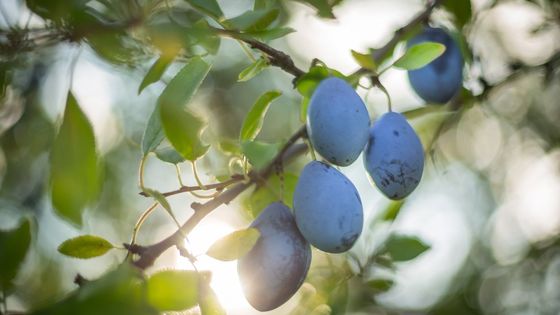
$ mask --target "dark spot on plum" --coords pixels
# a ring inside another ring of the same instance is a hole
[[[338,220],[338,226],[341,231],[343,228],[344,223],[344,219],[343,217],[339,217]]]
[[[399,137],[399,132],[395,130],[394,129],[393,134],[397,137]]]
[[[397,198],[398,196],[397,192],[396,194],[395,192],[392,196],[392,198]]]
[[[348,163],[350,162],[350,159],[345,159],[345,162]]]
[[[342,238],[341,241],[345,248],[348,248],[352,246],[359,235],[357,234],[352,234],[352,235],[345,237]]]

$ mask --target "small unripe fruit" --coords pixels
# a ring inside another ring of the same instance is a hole
[[[329,165],[318,161],[311,161],[302,171],[295,189],[293,199],[296,222],[300,231],[310,244],[325,252],[337,253],[349,250],[353,245],[361,233],[363,224],[363,209],[359,195],[355,187],[345,175]]]
[[[381,191],[387,197],[395,200],[402,199],[409,195],[417,186],[422,176],[424,164],[424,154],[421,142],[414,130],[408,123],[405,117],[400,114],[392,112],[388,112],[379,118],[372,126],[368,143],[364,151],[364,163],[368,173],[375,184]]]
[[[324,158],[335,165],[346,166],[354,162],[362,151],[367,141],[370,118],[366,108],[360,97],[350,85],[340,78],[330,77],[322,81],[315,90],[309,103],[307,121],[307,131],[311,142],[315,150]]]
[[[408,71],[408,75],[411,86],[419,96],[428,102],[435,103],[446,103],[459,91],[462,85],[462,73],[464,62],[462,54],[459,46],[456,42],[447,32],[440,28],[436,28],[426,27],[423,32],[409,41],[407,45],[409,47],[426,41],[441,43],[447,48],[443,54],[422,68]]]
[[[292,297],[303,283],[309,269],[311,258],[311,250],[309,244],[300,233],[297,227],[293,216],[289,208],[281,202],[275,202],[264,209],[250,226],[260,231],[260,236],[254,247],[238,261],[238,273],[245,296],[250,304],[256,309],[263,312],[275,309]]]

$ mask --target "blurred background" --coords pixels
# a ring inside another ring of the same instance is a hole
[[[390,203],[369,181],[361,160],[342,170],[358,188],[367,218],[361,238],[348,254],[327,255],[314,249],[312,269],[301,291],[273,314],[344,314],[560,314],[560,72],[560,2],[553,0],[517,1],[472,0],[470,21],[460,30],[473,54],[464,71],[465,98],[455,105],[459,110],[447,111],[448,107],[427,104],[411,90],[405,71],[391,68],[379,78],[392,97],[394,111],[425,110],[409,119],[425,145],[433,141],[426,159],[426,169],[419,188],[403,203]],[[138,86],[158,54],[139,39],[128,39],[122,52],[110,41],[102,45],[61,42],[11,56],[6,49],[0,55],[0,65],[9,76],[3,84],[0,105],[0,230],[14,229],[21,215],[34,218],[31,247],[15,281],[14,292],[7,301],[8,309],[26,311],[57,301],[78,287],[72,282],[77,273],[93,280],[122,262],[125,251],[115,251],[94,260],[77,260],[61,256],[56,249],[63,240],[82,234],[97,234],[116,244],[129,242],[136,219],[153,201],[139,195],[138,172],[141,155],[140,144],[146,123],[166,82],[180,69],[180,63],[170,65],[162,79],[138,94]],[[291,75],[271,66],[249,82],[238,82],[238,74],[252,62],[235,40],[222,39],[215,56],[207,56],[214,66],[191,105],[208,123],[202,138],[213,147],[197,164],[203,182],[210,183],[232,171],[231,155],[215,145],[225,139],[236,140],[245,115],[259,95],[274,88],[284,94],[270,106],[259,139],[272,142],[287,139],[302,123],[299,117],[301,97],[293,88]],[[289,54],[301,69],[308,69],[314,58],[347,75],[359,68],[350,52],[383,46],[396,30],[424,9],[423,0],[343,0],[332,9],[336,19],[321,18],[312,7],[296,1],[281,1],[280,23],[297,31],[268,44]],[[49,153],[62,116],[69,88],[92,124],[98,152],[102,160],[103,178],[101,197],[85,211],[82,229],[60,218],[53,209],[49,192]],[[203,255],[208,247],[220,237],[250,224],[255,205],[250,191],[227,206],[221,206],[194,229],[186,244],[199,259],[198,268],[213,271],[212,285],[228,314],[258,314],[245,301],[237,278],[235,262],[221,262]],[[430,249],[413,260],[386,266],[370,259],[390,233],[413,235],[430,245]],[[24,0],[0,0],[0,29],[45,27],[47,22],[28,8]],[[179,188],[175,166],[150,156],[145,171],[146,186],[168,191]],[[152,244],[172,233],[177,228],[161,208],[150,217],[137,237],[140,244]],[[385,94],[364,84],[358,90],[374,119],[388,110]],[[189,205],[198,198],[185,194],[168,198],[180,223],[193,214]],[[174,250],[168,250],[148,272],[168,268],[193,268]],[[226,17],[235,17],[253,7],[253,0],[219,1]],[[454,16],[438,8],[432,15],[432,24],[454,28]],[[183,182],[188,185],[196,184],[189,162],[179,164]],[[399,216],[392,222],[380,219],[390,207],[399,207]],[[306,156],[287,168],[287,172],[295,175],[310,158]],[[106,1],[90,1],[93,8]],[[9,38],[0,35],[0,42],[6,43]],[[398,44],[395,55],[404,50]]]

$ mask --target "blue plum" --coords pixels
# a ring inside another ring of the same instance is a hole
[[[375,184],[387,198],[396,200],[405,198],[416,188],[422,176],[424,164],[424,152],[420,140],[414,130],[408,123],[403,115],[393,112],[388,112],[380,117],[373,125],[370,131],[370,137],[364,151],[364,163],[368,173]]]
[[[459,91],[462,85],[462,73],[464,62],[460,47],[457,43],[445,30],[438,28],[426,27],[423,32],[412,39],[407,44],[408,47],[427,41],[441,43],[447,48],[443,54],[422,68],[408,71],[408,77],[411,85],[417,94],[427,102],[436,103],[446,103]]]
[[[312,161],[306,165],[301,173],[294,192],[293,200],[295,217],[298,228],[311,245],[325,252],[337,253],[349,250],[360,235],[363,227],[363,210],[360,197],[355,187],[346,176],[328,164],[316,161]]]
[[[334,77],[330,77],[322,81],[315,90],[311,98],[307,114],[307,131],[314,149],[324,158],[335,165],[346,166],[354,162],[362,151],[367,141],[370,120],[368,112],[362,100],[352,87],[342,79]]]
[[[293,216],[289,208],[281,202],[275,202],[266,207],[250,226],[260,231],[260,237],[256,244],[246,255],[239,259],[237,268],[245,296],[250,304],[259,311],[267,311],[277,308],[293,296],[302,284],[309,269],[311,258],[311,250],[309,244],[298,230]]]

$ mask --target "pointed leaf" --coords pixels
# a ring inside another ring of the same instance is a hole
[[[159,191],[146,188],[143,189],[144,193],[153,198],[162,206],[171,217],[178,226],[179,224],[176,218],[173,213],[171,206],[164,195],[160,192]]]
[[[58,251],[62,254],[67,256],[76,258],[85,259],[101,256],[103,255],[114,247],[110,242],[100,237],[92,235],[82,235],[65,241],[58,247]]]
[[[185,161],[185,160],[176,150],[171,147],[165,147],[167,148],[162,148],[155,151],[155,153],[158,159],[165,162],[173,164],[178,164]]]
[[[251,30],[253,31],[266,29],[277,18],[279,14],[279,10],[275,8],[271,8],[269,9],[258,10],[252,11],[247,11],[240,15],[226,21],[227,25],[229,25],[234,28],[242,31]]]
[[[30,223],[26,218],[18,227],[12,230],[4,231],[0,231],[0,257],[3,257],[0,260],[0,291],[4,290],[7,291],[12,287],[12,281],[15,277],[25,257],[29,247],[31,239]]]
[[[394,281],[389,279],[374,279],[367,282],[367,285],[377,293],[387,292],[394,285]]]
[[[269,91],[260,96],[255,103],[245,118],[241,129],[240,138],[241,141],[250,140],[254,140],[260,131],[262,127],[265,116],[271,102],[280,96],[282,92],[276,91]]]
[[[174,58],[174,56],[167,56],[163,55],[158,58],[150,68],[148,72],[141,83],[138,90],[139,95],[147,86],[160,80],[163,74],[169,65],[170,65]]]
[[[215,19],[219,19],[223,17],[223,13],[217,1],[215,0],[186,0],[191,6],[209,15]]]
[[[335,1],[327,0],[298,0],[296,1],[301,2],[309,5],[313,7],[317,10],[317,14],[321,17],[334,19],[335,17],[333,13],[333,7],[339,4],[343,0],[333,0]]]
[[[267,179],[266,184],[258,187],[244,200],[244,206],[251,217],[256,218],[264,208],[271,203],[282,199],[285,204],[289,205],[293,204],[293,194],[299,177],[295,174],[286,172],[282,174],[282,178],[281,180],[277,174],[273,175]]]
[[[161,121],[165,135],[176,150],[187,160],[193,161],[206,153],[208,147],[201,142],[200,135],[205,124],[202,120],[186,110],[186,105],[191,99],[210,70],[210,65],[199,57],[195,57],[171,80],[160,96],[158,101]]]
[[[389,239],[386,244],[386,251],[393,259],[395,261],[399,262],[412,260],[429,249],[430,247],[417,238],[408,236],[396,235],[392,235]]]
[[[215,242],[207,251],[207,255],[216,259],[224,261],[229,261],[238,259],[242,257],[250,251],[259,239],[260,235],[259,231],[254,228],[249,228],[236,231],[229,234]]]
[[[410,47],[394,64],[394,66],[403,69],[408,70],[412,70],[420,68],[426,65],[440,56],[444,53],[445,49],[445,45],[440,43],[430,42],[423,42]]]
[[[376,65],[374,60],[371,54],[363,54],[353,50],[351,50],[352,55],[356,62],[363,68],[370,70],[376,70]]]
[[[167,270],[154,273],[147,281],[147,297],[150,304],[160,311],[164,312],[169,311],[180,311],[188,309],[195,306],[198,302],[198,290],[199,276],[197,272],[188,270]]]
[[[279,27],[275,28],[272,28],[263,30],[251,31],[246,31],[244,34],[252,37],[262,41],[269,41],[283,37],[291,33],[295,32],[295,29],[288,27]]]
[[[275,143],[273,144],[256,141],[243,141],[241,146],[243,153],[249,161],[256,169],[260,169],[267,165],[274,157],[277,154],[281,147],[279,143]]]
[[[63,121],[52,148],[50,160],[51,190],[52,202],[59,215],[81,226],[83,209],[96,198],[99,190],[99,180],[98,161],[93,130],[89,122],[72,95],[69,93]]]
[[[143,155],[147,155],[149,153],[153,151],[158,147],[165,137],[164,132],[162,128],[160,115],[159,112],[159,106],[156,106],[149,119],[144,132],[142,140],[142,149]]]
[[[247,81],[251,79],[261,72],[264,68],[265,69],[268,65],[267,61],[263,58],[259,58],[259,59],[243,70],[240,73],[238,77],[238,82],[243,82]]]

